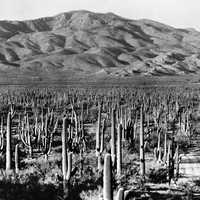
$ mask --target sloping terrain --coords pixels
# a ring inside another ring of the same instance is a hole
[[[72,11],[74,12],[63,13],[56,16],[33,20],[21,21],[0,21],[0,81],[5,81],[13,78],[28,77],[32,80],[39,81],[45,77],[51,80],[56,80],[76,77],[123,77],[141,75],[167,76],[176,75],[198,74],[200,70],[200,33],[193,29],[178,29],[150,20],[131,20],[123,18],[111,13],[103,14],[94,13],[87,11]]]

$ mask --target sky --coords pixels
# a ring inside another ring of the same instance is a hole
[[[154,20],[179,28],[194,28],[200,30],[200,0],[0,0],[0,20],[17,20],[32,19],[42,17],[52,16],[60,13],[69,11],[74,10],[86,10],[103,13],[112,12],[126,18],[135,19],[140,19],[145,18]]]

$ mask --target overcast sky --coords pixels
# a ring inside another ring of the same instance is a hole
[[[0,0],[0,20],[6,20],[4,19],[14,20],[18,20],[29,19],[47,16],[51,16],[63,12],[67,12],[67,11],[83,9],[98,12],[113,12],[124,17],[135,19],[146,18],[151,19],[171,25],[177,27],[177,28],[192,27],[200,30],[200,0]]]

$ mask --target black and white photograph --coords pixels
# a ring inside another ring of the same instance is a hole
[[[200,200],[200,0],[0,0],[0,200]]]

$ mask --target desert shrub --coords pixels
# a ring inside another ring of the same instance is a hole
[[[139,147],[140,142],[139,141],[139,137],[136,137],[135,140],[129,141],[124,141],[123,144],[124,148],[127,149],[128,153],[139,153],[139,149],[140,145]]]
[[[179,149],[180,153],[184,153],[187,152],[187,151],[190,146],[191,145],[190,140],[187,136],[179,135],[181,136],[177,136],[176,139],[179,145]]]
[[[89,110],[89,113],[84,115],[84,122],[87,123],[92,123],[96,122],[96,121],[98,117],[98,109],[96,108],[91,108],[93,109]]]
[[[168,170],[166,168],[162,167],[157,167],[159,168],[151,168],[147,176],[149,180],[149,182],[156,183],[165,183],[167,182],[167,178]]]
[[[103,189],[99,188],[95,190],[82,191],[80,194],[80,198],[83,200],[92,200],[90,199],[95,200],[99,200],[102,195],[102,190]]]
[[[192,183],[190,183],[190,188],[189,189],[195,192],[198,192],[199,194],[200,190],[200,178],[198,178],[193,180],[192,179]],[[191,189],[191,187],[192,187],[192,188]]]
[[[195,185],[200,187],[200,179],[195,179],[197,180],[193,180],[193,181]]]
[[[36,172],[32,173],[16,174],[15,173],[5,174],[1,176],[0,185],[1,190],[0,191],[0,195],[2,199],[14,200],[18,200],[25,199],[30,200],[39,199],[37,200],[43,199],[43,200],[47,199],[52,200],[56,199],[56,197],[58,193],[57,189],[54,185],[50,184],[46,185],[47,184],[41,184],[39,183],[40,175]]]

